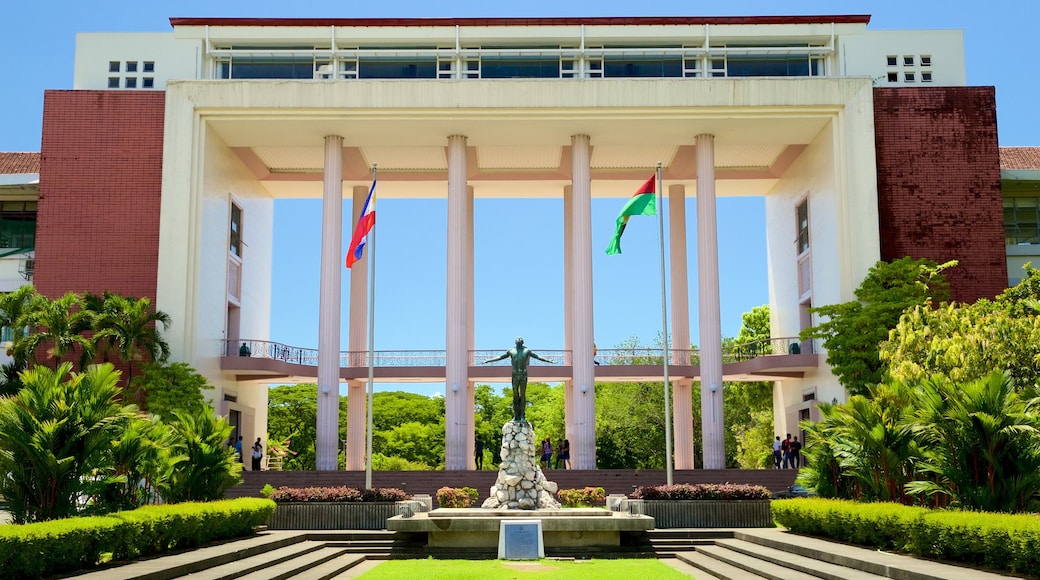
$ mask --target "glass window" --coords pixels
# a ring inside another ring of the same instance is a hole
[[[261,57],[235,57],[232,62],[220,62],[220,78],[247,79],[313,79],[313,58]]]
[[[556,56],[547,57],[535,56],[498,56],[491,55],[481,57],[481,78],[560,78],[560,59]]]
[[[419,60],[385,59],[370,58],[358,60],[358,78],[367,79],[398,79],[421,78],[437,78],[437,59]]]
[[[1006,197],[1003,199],[1006,245],[1029,245],[1040,244],[1040,197]]]
[[[120,78],[118,77],[109,77],[108,80],[108,88],[119,88],[120,84]]]
[[[807,200],[799,204],[796,209],[797,235],[797,246],[799,255],[805,252],[809,249],[809,228],[808,219]]]
[[[143,73],[153,73],[155,70],[155,65],[154,61],[145,61],[143,64]]]
[[[124,87],[128,89],[133,89],[137,87],[137,77],[129,77],[125,79]]]
[[[921,55],[920,60],[921,66],[926,67],[931,66],[932,64],[932,57],[929,55]]]
[[[128,61],[126,64],[126,72],[133,73],[133,72],[137,72],[138,68],[138,63],[135,61]]]
[[[34,248],[35,244],[36,214],[36,202],[3,202],[0,206],[0,247],[7,248]]]
[[[615,56],[607,55],[604,59],[604,77],[651,77],[655,78],[670,77],[682,77],[683,62],[681,56],[642,55],[619,55]]]
[[[116,73],[120,72],[120,62],[118,61],[110,61],[109,64],[109,72],[112,73]]]
[[[888,73],[887,74],[887,81],[890,82],[898,82],[898,73],[894,72],[890,72]]]
[[[730,55],[727,62],[728,76],[733,77],[790,76],[819,76],[819,62],[816,58],[811,60],[806,56],[768,55]]]
[[[890,66],[896,66],[898,61],[897,62],[897,57],[894,55],[890,55],[888,56],[887,57],[887,65]]]
[[[151,89],[149,88],[154,88],[154,79],[150,77],[146,77],[142,79],[142,88]]]
[[[915,59],[913,55],[905,55],[903,58],[903,62],[904,66],[913,66],[914,64]]]
[[[932,73],[930,72],[922,72],[921,75],[921,82],[932,82]]]
[[[230,253],[240,258],[242,257],[242,250],[241,231],[242,225],[242,210],[236,203],[231,203],[230,230]]]
[[[915,82],[915,73],[911,72],[908,72],[904,74],[904,79],[906,83],[911,83]]]

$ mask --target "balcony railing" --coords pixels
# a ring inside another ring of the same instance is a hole
[[[296,347],[274,342],[257,340],[224,340],[223,345],[223,357],[250,357],[270,359],[298,365],[318,366],[318,349]],[[812,354],[812,341],[803,341],[796,337],[764,339],[741,345],[726,346],[723,350],[723,363],[739,362],[770,355]],[[374,351],[372,360],[375,367],[446,367],[446,352],[442,350],[402,350],[398,351]],[[654,366],[662,364],[662,349],[637,348],[633,349],[598,349],[593,357],[596,365],[645,365]],[[368,351],[340,351],[339,356],[339,368],[368,367],[369,355]],[[700,365],[700,354],[698,350],[670,349],[668,362],[673,365]],[[573,363],[571,350],[536,350],[538,355],[558,365],[568,366]],[[501,355],[506,350],[473,350],[468,353],[467,363],[474,366]],[[507,358],[489,364],[493,366],[509,366],[511,361]],[[530,364],[536,366],[546,366],[550,364],[532,358]]]

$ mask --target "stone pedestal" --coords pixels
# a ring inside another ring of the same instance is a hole
[[[528,509],[559,509],[560,505],[552,496],[557,490],[557,484],[546,480],[538,462],[540,444],[534,440],[533,428],[525,421],[509,421],[503,427],[500,470],[495,484],[490,490],[489,496],[482,505],[483,508]]]

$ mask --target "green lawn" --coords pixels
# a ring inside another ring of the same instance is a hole
[[[421,578],[425,580],[511,580],[521,578],[534,578],[547,580],[580,578],[584,580],[618,580],[624,578],[637,578],[641,580],[665,580],[690,578],[655,559],[637,559],[562,561],[544,559],[537,561],[512,561],[490,560],[477,561],[461,560],[427,560],[393,560],[385,562],[358,577],[358,580],[397,580],[401,578]]]

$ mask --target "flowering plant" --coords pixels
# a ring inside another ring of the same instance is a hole
[[[683,484],[639,487],[628,496],[632,499],[657,500],[746,500],[771,499],[771,493],[766,487],[754,485],[725,483],[727,484]]]
[[[469,487],[455,488],[447,487],[443,487],[437,490],[436,495],[439,506],[445,508],[465,508],[472,507],[479,497],[476,489]]]
[[[292,488],[282,486],[270,493],[269,498],[277,503],[290,502],[388,502],[401,501],[411,498],[406,492],[395,488],[384,488],[362,489],[343,486],[339,487],[322,487]]]
[[[558,491],[558,496],[561,502],[564,507],[592,507],[604,502],[606,494],[603,487],[586,487],[583,489],[562,489]]]

